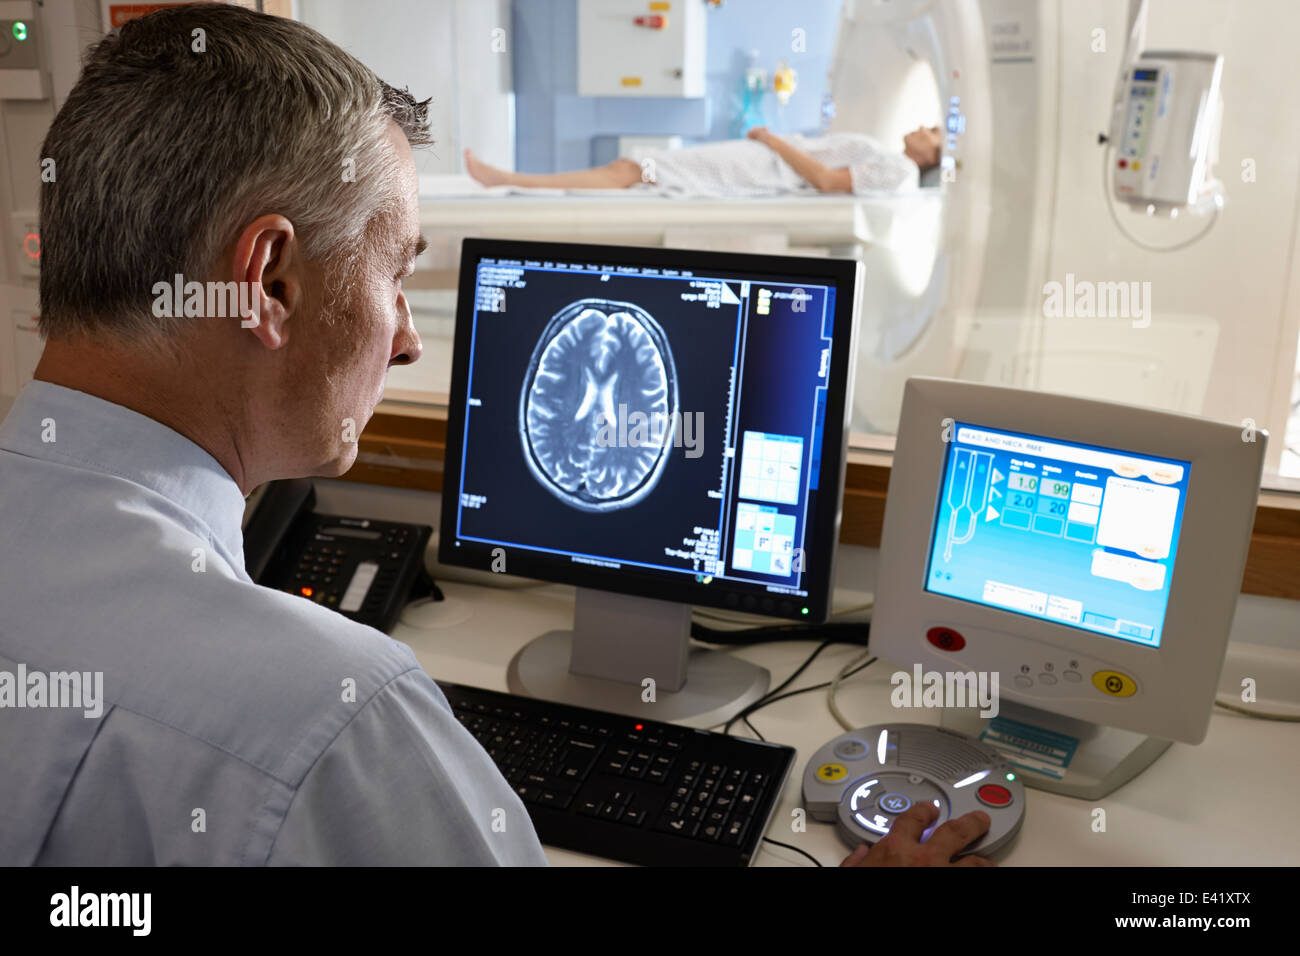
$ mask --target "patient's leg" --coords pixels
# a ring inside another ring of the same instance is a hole
[[[474,179],[486,186],[511,185],[531,187],[607,189],[623,189],[641,181],[641,167],[634,160],[621,158],[603,166],[590,169],[551,174],[528,174],[511,172],[499,169],[481,161],[466,148],[465,161],[467,170]]]

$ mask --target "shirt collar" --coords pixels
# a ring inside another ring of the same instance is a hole
[[[72,389],[40,381],[30,381],[20,391],[7,417],[0,424],[0,448],[33,458],[57,462],[118,477],[143,486],[170,500],[196,519],[211,538],[220,543],[237,563],[236,572],[243,572],[242,522],[245,500],[236,482],[208,452],[167,426],[127,408]]]

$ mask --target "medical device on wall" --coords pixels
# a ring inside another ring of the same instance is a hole
[[[871,641],[875,653],[908,671],[978,676],[997,691],[995,709],[944,708],[942,726],[965,733],[1004,755],[1025,785],[1086,798],[1103,796],[1140,772],[1175,740],[1199,744],[1206,735],[1248,550],[1267,438],[1261,431],[1244,441],[1240,426],[1176,414],[1039,392],[916,377],[906,387],[884,523]]]
[[[707,7],[701,0],[578,0],[578,92],[579,96],[656,97],[702,98],[706,93]]]
[[[1109,132],[1098,139],[1107,146],[1104,162],[1109,197],[1127,204],[1133,211],[1172,219],[1184,212],[1213,218],[1192,238],[1164,247],[1135,238],[1109,208],[1118,229],[1138,245],[1153,252],[1182,249],[1203,237],[1213,227],[1224,201],[1223,186],[1213,175],[1213,166],[1217,162],[1222,114],[1221,84],[1223,56],[1188,50],[1143,50],[1148,0],[1130,0],[1129,14],[1130,28],[1122,69],[1117,82]]]
[[[511,692],[708,727],[766,691],[769,673],[729,654],[689,650],[692,603],[807,622],[822,622],[828,616],[844,480],[851,365],[862,267],[851,260],[471,239],[463,247],[449,406],[447,452],[438,555],[440,563],[577,585],[574,629],[547,633],[527,645],[509,664]]]
[[[1128,68],[1121,86],[1126,88],[1111,133],[1115,156],[1112,172],[1114,198],[1139,209],[1160,212],[1186,207],[1207,209],[1221,198],[1221,185],[1212,178],[1211,165],[1216,156],[1220,110],[1219,91],[1223,57],[1206,53],[1146,51]]]

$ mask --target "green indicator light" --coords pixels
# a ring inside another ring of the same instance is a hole
[[[809,609],[807,607],[803,607],[800,612],[804,615],[806,615],[809,613]]]
[[[23,41],[27,38],[27,28],[24,22],[20,21],[14,21],[12,28],[12,33],[16,40]]]
[[[1009,781],[1014,781],[1015,777],[1016,776],[1012,773],[1007,773],[1005,778]]]

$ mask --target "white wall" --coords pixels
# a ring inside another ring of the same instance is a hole
[[[429,114],[436,145],[415,151],[420,175],[453,173],[463,170],[461,152],[467,145],[494,164],[513,168],[514,124],[509,47],[510,10],[508,0],[387,0],[381,3],[345,2],[338,0],[297,0],[296,17],[346,49],[392,86],[408,88],[417,99],[432,97]]]
[[[1097,281],[1151,281],[1152,324],[1177,315],[1206,316],[1218,321],[1218,342],[1202,413],[1232,422],[1250,418],[1273,429],[1270,470],[1278,460],[1300,324],[1300,288],[1295,247],[1300,180],[1300,86],[1295,69],[1295,45],[1300,33],[1300,4],[1290,0],[1151,0],[1145,46],[1213,51],[1224,55],[1223,94],[1225,108],[1218,174],[1226,186],[1227,204],[1217,225],[1199,244],[1167,255],[1143,251],[1118,234],[1102,202],[1101,157],[1096,134],[1108,126],[1109,106],[1124,46],[1126,0],[1102,0],[1090,3],[1061,3],[1061,62],[1060,145],[1054,226],[1048,279],[1062,280],[1066,273]],[[1169,244],[1194,232],[1203,222],[1154,223],[1120,208],[1121,220],[1144,240]],[[1254,159],[1258,181],[1245,184],[1241,175],[1243,159]],[[1093,30],[1106,30],[1107,52],[1092,52]]]

